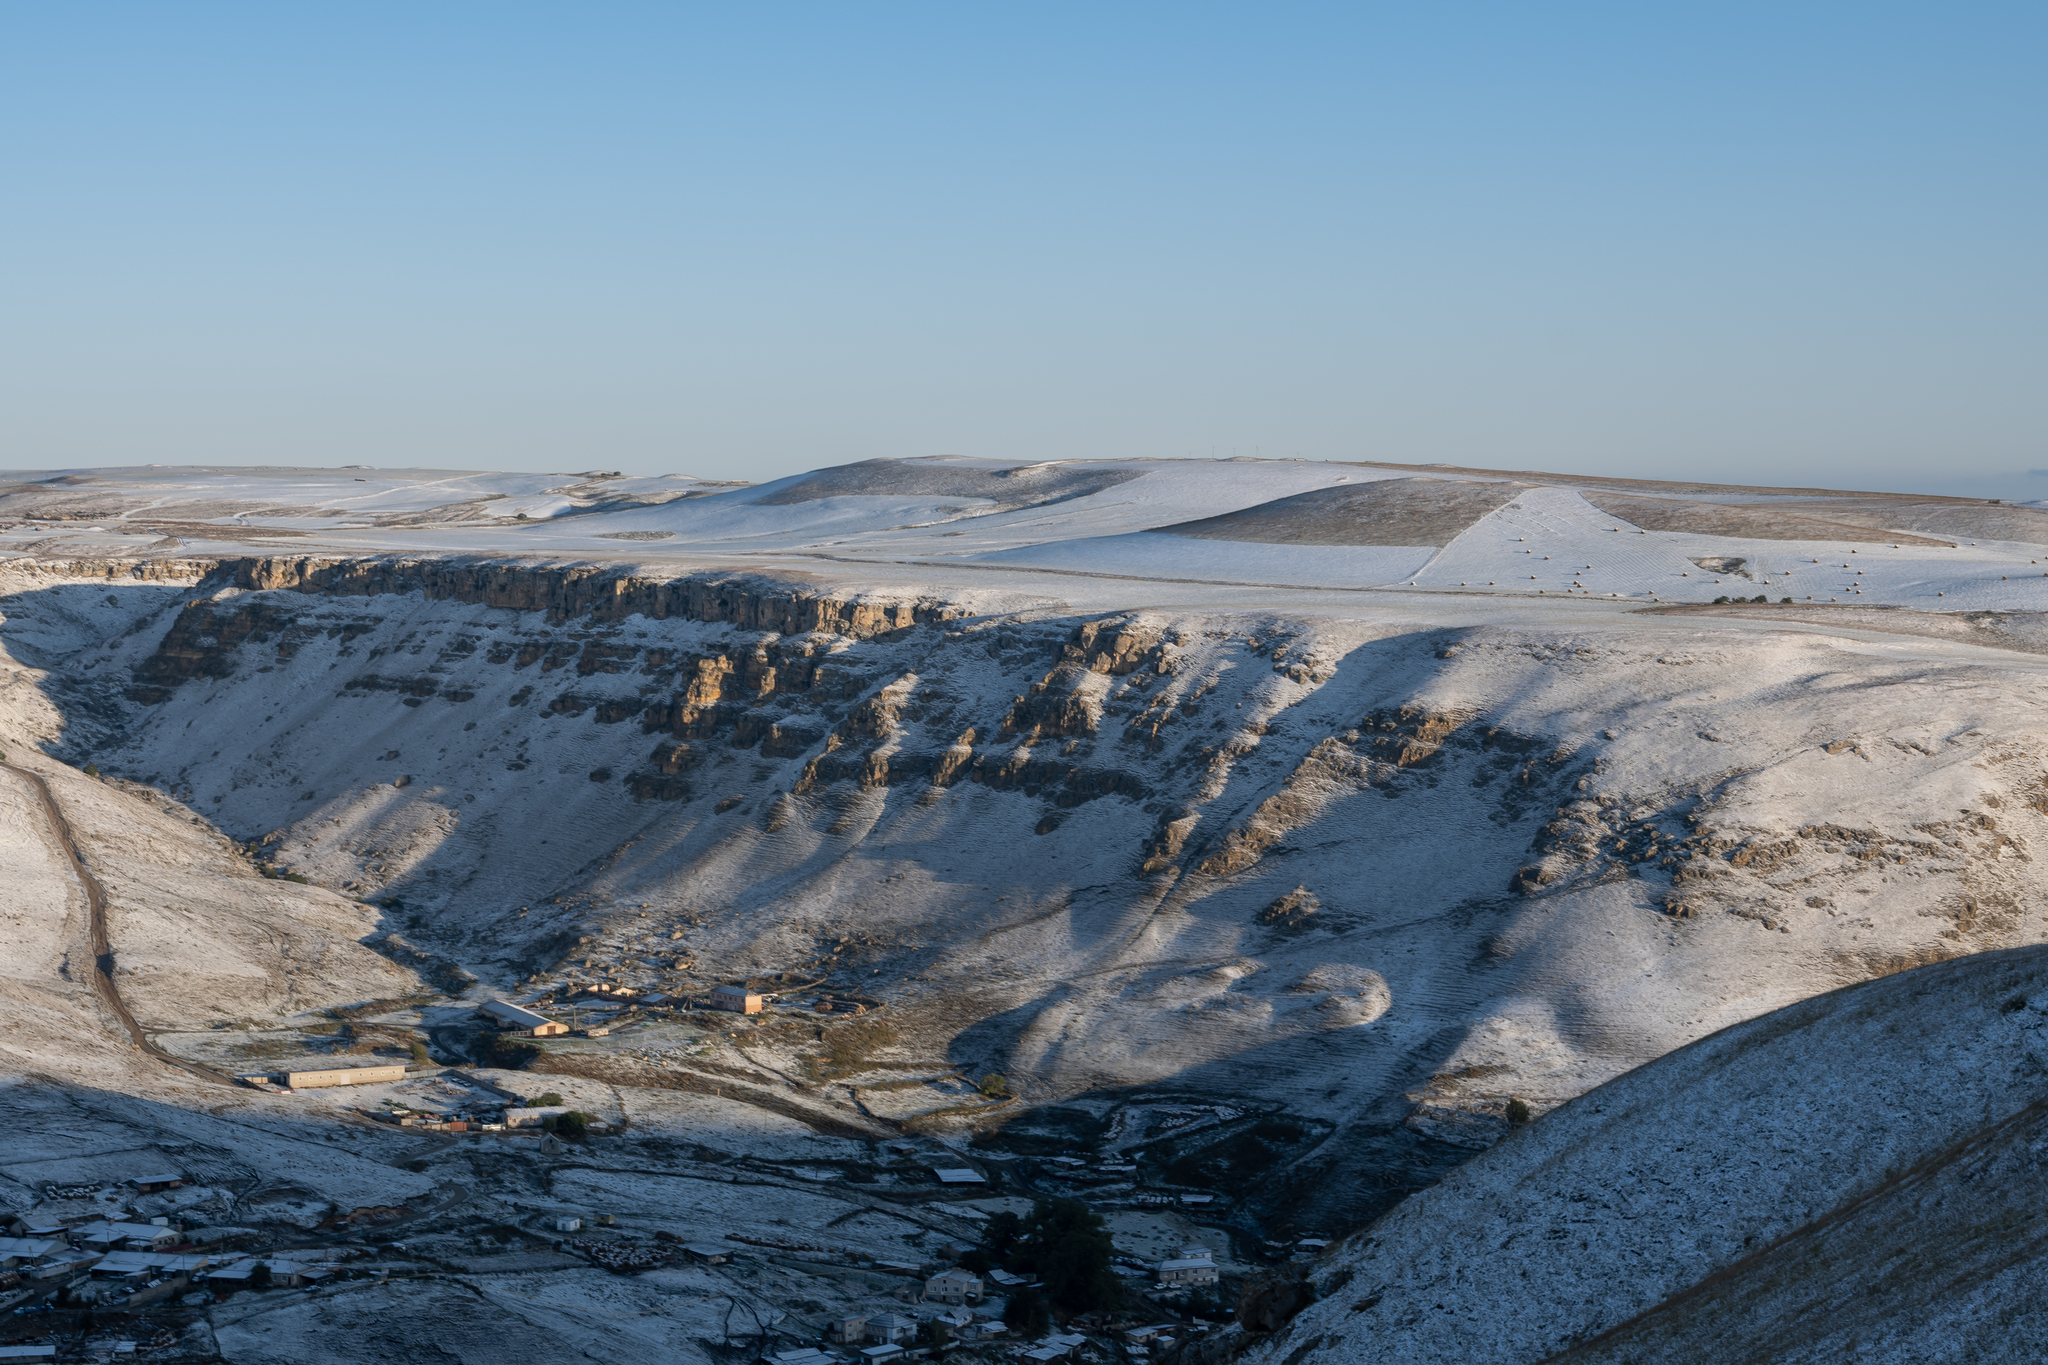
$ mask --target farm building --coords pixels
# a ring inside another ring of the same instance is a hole
[[[740,986],[722,985],[710,990],[706,1003],[712,1008],[747,1014],[760,1012],[763,1007],[763,997]]]
[[[386,1082],[403,1080],[407,1068],[401,1065],[389,1065],[286,1072],[283,1079],[286,1086],[294,1090]]]
[[[539,1014],[502,1000],[492,1000],[479,1007],[479,1012],[494,1022],[500,1029],[521,1031],[533,1036],[553,1036],[569,1032],[568,1026],[549,1019]]]
[[[1197,1258],[1177,1258],[1164,1261],[1158,1266],[1158,1283],[1170,1286],[1203,1286],[1216,1284],[1218,1280],[1218,1269],[1212,1260],[1206,1256]]]

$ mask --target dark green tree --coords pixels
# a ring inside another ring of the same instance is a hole
[[[1112,1269],[1113,1242],[1102,1218],[1076,1199],[1038,1200],[1025,1224],[1023,1238],[1012,1257],[1014,1266],[1044,1282],[1046,1296],[1053,1305],[1069,1314],[1084,1312],[1114,1301],[1120,1289]]]
[[[982,1249],[993,1266],[1008,1266],[1011,1257],[1024,1233],[1024,1223],[1016,1213],[1003,1209],[990,1217],[983,1229]]]
[[[1033,1338],[1043,1335],[1050,1328],[1050,1314],[1043,1298],[1035,1288],[1021,1287],[1011,1295],[1005,1308],[1003,1322],[1013,1331],[1026,1338]]]

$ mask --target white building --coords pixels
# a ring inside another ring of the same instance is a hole
[[[925,1283],[925,1300],[957,1305],[980,1302],[983,1296],[983,1280],[970,1272],[956,1267],[930,1277]]]

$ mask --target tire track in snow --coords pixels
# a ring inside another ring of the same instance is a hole
[[[34,788],[51,829],[54,840],[86,894],[89,909],[88,926],[92,957],[91,984],[98,997],[120,1021],[139,1050],[157,1060],[212,1083],[233,1086],[235,1081],[209,1068],[178,1058],[155,1045],[140,1027],[118,993],[112,976],[114,958],[106,923],[107,898],[103,885],[88,871],[78,853],[75,838],[44,778],[35,772],[1,761],[0,768],[20,776]]]

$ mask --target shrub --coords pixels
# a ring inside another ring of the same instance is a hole
[[[521,1069],[544,1054],[539,1047],[506,1034],[494,1034],[487,1045],[492,1065],[505,1069]]]
[[[419,1041],[413,1041],[410,1045],[410,1051],[413,1062],[425,1064],[431,1063],[431,1056],[425,1044]]]
[[[85,775],[96,778],[100,775],[100,771],[95,764],[88,763],[83,770]]]
[[[978,1090],[985,1096],[992,1098],[999,1098],[1008,1094],[1007,1080],[1002,1074],[993,1072],[984,1076],[979,1083]]]
[[[559,1093],[550,1091],[544,1093],[528,1102],[533,1107],[542,1107],[562,1105],[566,1102]]]
[[[1781,604],[1792,604],[1794,600],[1790,595],[1780,598]]]
[[[1714,604],[1725,604],[1730,602],[1730,598],[1726,595],[1718,596],[1714,599]]]
[[[1511,1098],[1506,1107],[1506,1119],[1512,1126],[1523,1126],[1532,1120],[1533,1114],[1526,1102],[1519,1098]]]

